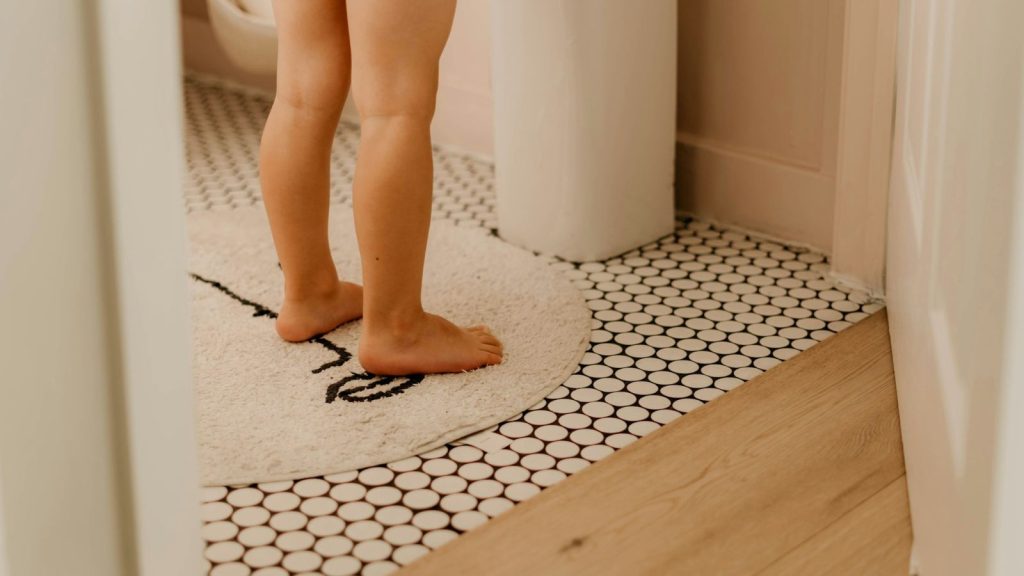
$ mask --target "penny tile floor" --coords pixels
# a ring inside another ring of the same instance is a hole
[[[580,287],[594,316],[591,344],[575,374],[537,405],[499,426],[425,454],[355,472],[258,485],[203,488],[202,512],[205,562],[210,576],[373,575],[389,574],[656,429],[696,409],[878,310],[884,303],[828,279],[828,259],[821,254],[688,218],[679,219],[675,233],[615,259],[587,264],[553,263]],[[188,178],[184,197],[187,211],[224,210],[260,203],[257,158],[259,135],[271,102],[265,97],[192,76],[185,81]],[[488,230],[496,228],[492,164],[436,148],[434,217]],[[332,203],[349,204],[359,128],[343,123],[338,130],[332,158]]]

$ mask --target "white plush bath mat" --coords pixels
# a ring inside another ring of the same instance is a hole
[[[486,323],[505,344],[505,361],[501,365],[459,374],[380,378],[364,372],[355,357],[361,324],[357,321],[304,344],[288,344],[278,339],[273,324],[283,284],[263,209],[195,213],[189,216],[190,264],[193,311],[193,373],[197,397],[202,480],[205,485],[228,485],[298,478],[346,471],[396,460],[427,450],[503,421],[535,404],[574,372],[590,335],[590,315],[582,297],[566,278],[548,266],[546,261],[477,230],[464,229],[442,222],[432,223],[424,283],[424,307],[463,325]],[[339,271],[347,280],[361,277],[351,212],[335,205],[331,220],[331,244]]]

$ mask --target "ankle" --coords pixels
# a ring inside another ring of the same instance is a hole
[[[420,306],[404,310],[390,310],[384,313],[364,314],[364,330],[369,336],[402,342],[411,342],[416,340],[423,326],[427,315]]]
[[[286,281],[284,298],[285,302],[299,303],[312,301],[327,300],[336,296],[340,286],[340,282],[336,277],[332,278],[326,277],[325,278],[314,280],[308,280],[290,283]]]

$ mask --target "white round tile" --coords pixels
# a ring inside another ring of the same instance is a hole
[[[207,522],[211,522],[224,520],[228,518],[232,515],[233,509],[230,505],[225,502],[210,502],[201,505],[200,514],[202,521]]]
[[[545,488],[554,485],[567,477],[565,473],[555,469],[545,469],[536,472],[532,475],[530,481],[540,487]]]
[[[204,554],[205,558],[214,563],[222,563],[231,562],[240,559],[245,551],[242,545],[233,541],[226,541],[212,544],[206,547]]]
[[[378,466],[366,469],[359,472],[358,478],[361,483],[367,486],[379,486],[387,484],[392,481],[395,475],[393,471],[385,467]]]
[[[511,450],[503,449],[488,453],[485,456],[485,461],[493,466],[498,467],[510,466],[516,464],[520,458],[519,454]]]
[[[279,492],[268,495],[262,502],[262,506],[273,513],[297,509],[301,503],[301,499],[295,494],[291,492]]]
[[[347,554],[351,551],[354,546],[354,542],[343,536],[331,536],[318,539],[314,545],[314,550],[319,554],[325,558],[330,558]]]
[[[363,485],[355,483],[344,483],[334,486],[330,491],[330,497],[335,500],[341,503],[355,502],[364,497],[368,490]]]
[[[240,508],[254,506],[258,504],[263,500],[264,494],[260,490],[253,488],[242,488],[234,490],[227,494],[226,501],[236,508]]]
[[[433,530],[425,534],[422,540],[423,544],[434,550],[456,538],[458,534],[451,530],[441,529],[439,530]]]
[[[399,474],[394,481],[395,485],[399,488],[408,491],[423,488],[429,485],[431,481],[431,477],[419,471],[410,471]]]
[[[305,531],[293,531],[280,534],[275,541],[274,545],[278,548],[286,552],[290,552],[311,549],[316,539],[313,534]],[[276,564],[276,561],[270,564]]]
[[[461,531],[466,532],[484,524],[489,518],[484,514],[480,512],[470,510],[457,513],[451,518],[452,526]]]
[[[304,500],[300,505],[300,511],[308,517],[313,517],[322,516],[335,513],[338,508],[338,502],[328,497],[320,496]]]
[[[412,456],[407,458],[387,464],[388,468],[397,473],[407,472],[416,470],[422,465],[422,460],[416,456]]]
[[[481,501],[477,509],[492,518],[512,508],[514,504],[512,501],[502,497],[496,497]]]
[[[271,513],[264,508],[255,506],[237,509],[231,516],[231,521],[241,527],[249,527],[264,524],[271,518]]]
[[[455,493],[443,497],[440,502],[441,508],[449,513],[456,513],[476,508],[477,500],[474,496],[464,493]]]
[[[505,491],[505,496],[512,501],[519,502],[527,500],[540,492],[540,488],[532,483],[526,482],[521,482],[508,486]]]
[[[406,545],[418,543],[422,537],[422,532],[419,528],[409,525],[403,525],[399,526],[392,526],[383,532],[383,536],[384,540],[396,547]]]
[[[384,533],[384,527],[378,522],[371,520],[364,520],[350,523],[345,530],[345,536],[354,542],[360,542],[378,538]]]
[[[326,576],[353,576],[360,573],[363,564],[357,559],[350,556],[340,556],[331,558],[324,562],[321,568],[322,573]]]
[[[219,521],[210,523],[204,525],[201,530],[201,537],[208,542],[218,542],[233,539],[238,534],[239,530],[238,526],[230,522],[224,521]]]
[[[370,489],[366,495],[366,500],[377,507],[395,504],[400,501],[403,495],[400,489],[389,486],[380,486]]]
[[[444,476],[454,474],[459,466],[453,461],[446,458],[439,458],[423,463],[422,471],[432,476]]]
[[[511,439],[515,439],[528,436],[534,428],[529,424],[525,422],[510,422],[502,425],[499,429],[501,434]]]
[[[415,544],[398,547],[393,553],[392,557],[394,561],[403,566],[410,564],[416,560],[429,553],[430,549],[425,546]]]
[[[534,453],[543,450],[544,445],[542,441],[536,438],[527,437],[515,440],[510,446],[512,450],[522,455]]]
[[[443,496],[464,491],[468,485],[467,480],[459,476],[443,476],[435,479],[431,484],[431,490]]]
[[[224,563],[213,567],[210,572],[210,576],[251,576],[251,570],[247,565],[237,562]]]
[[[277,564],[282,559],[284,554],[280,548],[268,546],[264,546],[250,549],[243,555],[243,562],[250,567],[255,569],[273,566]]]
[[[401,567],[397,564],[389,561],[377,561],[366,565],[363,569],[362,576],[385,576],[393,573]]]
[[[277,532],[273,529],[267,526],[256,526],[243,529],[238,534],[237,538],[238,542],[248,547],[258,547],[273,543],[277,536]]]
[[[291,490],[296,494],[304,498],[310,498],[327,494],[331,487],[329,483],[322,479],[318,478],[313,478],[298,481]]]
[[[409,523],[413,515],[413,511],[409,507],[402,505],[393,505],[378,509],[373,518],[385,526],[391,526]]]
[[[449,516],[444,512],[437,510],[425,510],[415,514],[412,520],[412,524],[424,531],[428,531],[446,527],[449,522]]]
[[[315,536],[322,537],[339,534],[344,530],[345,522],[340,518],[336,516],[321,516],[310,520],[306,526],[306,530]]]
[[[464,463],[475,462],[479,460],[483,457],[483,452],[478,448],[470,446],[456,446],[449,451],[449,458],[458,463]]]
[[[422,489],[409,492],[403,497],[403,504],[408,507],[414,510],[418,510],[430,508],[436,505],[440,500],[440,495],[431,490]]]
[[[493,474],[494,470],[492,466],[484,462],[470,462],[459,467],[458,472],[459,476],[469,481],[474,481],[488,478]]]
[[[321,566],[323,560],[319,554],[311,551],[300,551],[290,553],[285,555],[281,563],[283,567],[293,573],[314,571]]]
[[[217,486],[215,487],[203,487],[201,490],[201,503],[205,503],[218,501],[224,499],[228,492],[227,487]]]
[[[275,514],[270,518],[269,523],[270,527],[279,532],[285,532],[304,528],[308,521],[308,517],[297,511],[288,511]]]

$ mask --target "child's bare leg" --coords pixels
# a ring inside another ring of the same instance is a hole
[[[285,278],[285,292],[277,323],[277,331],[284,340],[301,341],[332,330],[340,324],[359,317],[362,310],[362,289],[358,285],[340,281],[330,253],[328,234],[330,158],[334,134],[349,88],[351,64],[345,3],[340,0],[278,0],[273,3],[279,36],[277,94],[263,134],[260,159],[263,194],[277,252]]]
[[[365,283],[364,322],[358,357],[366,370],[380,375],[463,371],[502,361],[502,344],[484,327],[461,328],[423,310],[420,297],[426,244],[430,220],[433,168],[429,126],[434,110],[439,58],[449,33],[455,6],[455,0],[347,0],[353,55],[354,94],[361,117],[361,140],[355,182],[355,214]]]

